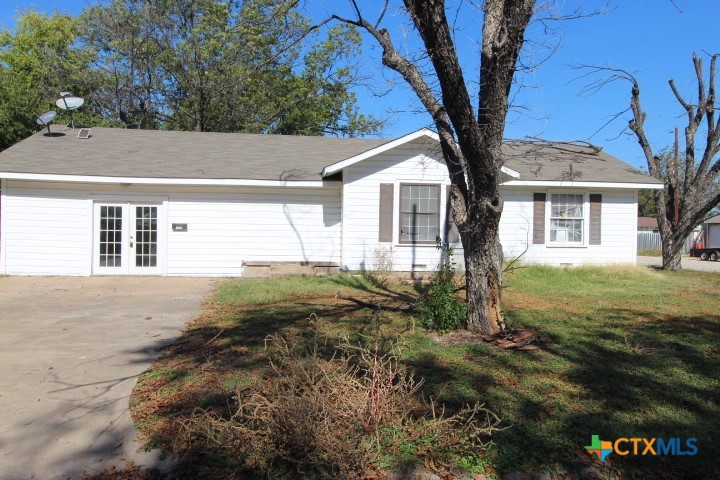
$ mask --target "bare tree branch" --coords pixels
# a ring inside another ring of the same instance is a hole
[[[707,196],[720,173],[720,159],[716,159],[720,149],[720,121],[715,120],[715,82],[717,54],[711,55],[710,63],[709,82],[706,87],[702,60],[697,54],[693,54],[693,64],[697,89],[697,103],[694,104],[683,97],[672,78],[668,81],[671,92],[686,113],[686,125],[684,129],[685,155],[684,168],[680,168],[678,153],[670,160],[655,154],[647,137],[644,125],[647,115],[642,106],[638,81],[631,73],[620,69],[592,66],[579,66],[589,71],[580,78],[588,78],[603,73],[604,77],[590,81],[581,92],[593,94],[608,84],[618,80],[628,81],[631,85],[630,109],[633,115],[627,127],[634,133],[643,152],[651,175],[665,183],[665,189],[654,191],[657,216],[662,239],[663,267],[674,270],[680,268],[680,252],[685,239],[699,223],[703,221],[711,211],[720,204],[720,194]],[[696,152],[696,136],[702,126],[706,130],[705,145],[699,161]]]
[[[356,14],[357,19],[347,19],[334,14],[331,18],[362,28],[370,34],[383,48],[382,63],[401,75],[411,87],[432,117],[440,138],[442,151],[446,160],[452,183],[458,187],[464,198],[467,194],[467,185],[465,181],[463,161],[455,147],[455,139],[453,130],[444,107],[434,95],[417,66],[398,53],[393,44],[388,31],[384,29],[379,30],[364,18],[356,2],[352,0],[351,3]]]

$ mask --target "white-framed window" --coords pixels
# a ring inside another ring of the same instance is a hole
[[[552,193],[550,196],[550,222],[549,229],[550,243],[572,244],[576,244],[580,245],[584,243],[585,217],[585,198],[583,194]]]
[[[439,184],[400,184],[399,233],[399,243],[417,243],[435,244],[436,237],[440,235],[440,194],[441,190]]]

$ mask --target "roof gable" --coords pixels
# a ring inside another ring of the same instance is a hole
[[[426,138],[438,142],[439,138],[436,133],[426,128],[424,128],[384,143],[366,151],[326,166],[322,171],[322,176],[325,177],[339,172],[348,167],[364,160],[398,147],[422,138]]]
[[[597,184],[625,184],[629,188],[662,188],[663,183],[645,173],[591,145],[586,146],[563,142],[508,142],[503,145],[504,164],[500,171],[504,174],[502,182],[511,185],[549,183],[560,183],[567,185],[588,183]],[[359,162],[389,150],[419,139],[425,138],[435,143],[439,142],[438,134],[428,129],[421,129],[357,155],[328,166],[323,169],[323,176],[331,175]]]
[[[597,183],[660,186],[662,182],[608,154],[599,149],[589,145],[585,146],[559,142],[508,142],[503,145],[504,165],[501,170],[504,175],[503,183],[528,184],[545,182],[582,183]],[[331,175],[371,157],[414,141],[424,138],[436,143],[440,141],[438,134],[431,130],[424,128],[323,168],[323,176]]]
[[[394,140],[385,143],[367,151],[357,155],[335,163],[324,168],[322,172],[323,177],[335,174],[350,166],[372,157],[383,153],[390,150],[423,138],[424,138],[439,144],[439,137],[437,133],[427,128],[423,128]],[[518,178],[520,174],[507,166],[503,166],[501,170],[508,178]]]

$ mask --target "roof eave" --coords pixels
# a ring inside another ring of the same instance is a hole
[[[516,179],[520,178],[520,173],[506,166],[502,166],[501,169],[501,174],[504,174],[503,180],[508,179]]]
[[[74,175],[40,174],[9,172],[0,172],[0,178],[15,180],[85,183],[118,184],[155,185],[182,185],[205,186],[256,186],[279,187],[319,188],[337,185],[339,181],[324,180],[301,180],[297,181],[279,180],[245,179],[215,179],[181,178],[130,177],[118,177]]]
[[[626,189],[641,189],[660,190],[664,188],[664,184],[658,183],[634,182],[610,182],[594,181],[590,182],[574,181],[557,181],[539,180],[535,181],[521,180],[512,180],[507,182],[502,183],[502,186],[544,187],[549,187],[586,188]]]

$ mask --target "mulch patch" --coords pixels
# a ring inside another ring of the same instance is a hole
[[[432,336],[438,344],[443,346],[486,343],[504,349],[524,351],[530,351],[540,349],[539,343],[541,339],[538,333],[532,330],[520,328],[521,329],[510,329],[504,332],[488,336],[466,330],[450,332],[445,334],[433,334]]]

